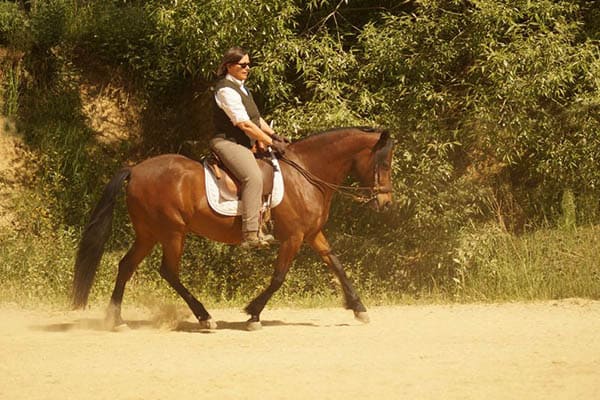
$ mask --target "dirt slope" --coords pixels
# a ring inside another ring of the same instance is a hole
[[[26,311],[4,305],[0,309],[0,399],[308,399],[595,399],[600,390],[600,302],[569,300],[551,303],[486,305],[418,306],[371,308],[371,324],[363,326],[351,318],[351,313],[341,309],[268,309],[264,314],[264,329],[257,332],[244,332],[244,316],[238,310],[212,310],[221,327],[217,331],[199,332],[191,318],[172,319],[177,314],[167,308],[156,312],[124,309],[124,317],[133,328],[125,332],[106,332],[101,329],[102,311],[70,312]]]
[[[19,138],[14,133],[16,132],[13,121],[0,116],[0,229],[10,230],[15,219],[12,210],[12,196],[16,193],[18,186],[16,175],[16,169],[20,166],[21,162],[18,155],[17,148],[19,144]]]

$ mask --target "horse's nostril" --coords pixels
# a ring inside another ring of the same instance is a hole
[[[391,199],[387,196],[385,197],[379,197],[375,203],[376,203],[376,207],[378,211],[382,211],[387,210],[390,208],[391,204]]]

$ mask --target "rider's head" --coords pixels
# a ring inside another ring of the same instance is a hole
[[[232,75],[235,79],[243,80],[247,79],[250,67],[250,58],[247,51],[240,47],[232,47],[225,52],[223,56],[217,72],[218,77],[221,78],[228,74]]]

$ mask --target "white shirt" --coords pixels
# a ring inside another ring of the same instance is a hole
[[[250,120],[249,116],[243,104],[240,94],[230,87],[224,87],[215,92],[215,99],[218,107],[222,109],[230,119],[234,126],[241,122],[248,121]],[[225,78],[240,87],[241,91],[248,95],[248,92],[244,86],[244,81],[235,78],[228,73]]]

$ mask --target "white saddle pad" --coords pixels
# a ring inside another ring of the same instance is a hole
[[[212,170],[204,160],[205,180],[205,186],[208,202],[211,208],[218,213],[227,216],[232,216],[241,215],[241,202],[235,193],[233,193],[227,189],[221,187],[220,182],[214,175]],[[283,198],[284,192],[284,183],[277,158],[271,161],[277,166],[274,172],[274,179],[270,207],[273,208],[280,204]],[[262,205],[264,209],[270,205],[266,203]]]

